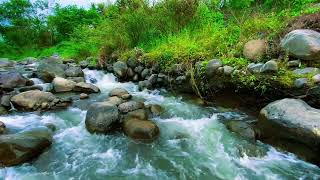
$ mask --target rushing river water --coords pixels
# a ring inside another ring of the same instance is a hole
[[[50,149],[33,162],[19,166],[0,169],[0,179],[10,180],[15,179],[31,180],[64,179],[153,179],[256,179],[320,179],[320,169],[316,166],[300,160],[292,154],[281,152],[270,146],[259,143],[258,148],[266,152],[256,157],[250,157],[243,153],[239,153],[239,147],[248,147],[250,143],[229,132],[219,120],[220,117],[239,119],[248,118],[246,114],[233,110],[222,110],[217,107],[205,107],[195,104],[191,98],[177,95],[173,96],[164,90],[147,91],[139,92],[137,86],[132,83],[119,83],[112,74],[105,74],[101,71],[85,70],[86,80],[93,82],[101,89],[102,93],[90,95],[90,100],[76,100],[72,106],[65,110],[40,114],[36,113],[19,113],[0,118],[9,128],[18,132],[24,128],[42,126],[47,123],[54,123],[58,129],[54,134],[54,141]],[[160,128],[161,135],[153,144],[139,144],[129,139],[121,133],[110,135],[95,135],[87,132],[84,122],[88,105],[93,102],[105,100],[109,91],[116,87],[124,87],[136,98],[145,98],[146,104],[151,103],[161,104],[166,110],[163,116],[154,119]]]

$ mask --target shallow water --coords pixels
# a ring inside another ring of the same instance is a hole
[[[298,159],[293,154],[281,152],[263,143],[258,143],[258,147],[266,151],[262,156],[250,157],[245,154],[240,155],[238,147],[245,147],[250,143],[229,132],[219,120],[221,117],[233,119],[243,119],[248,118],[247,114],[232,110],[220,112],[218,107],[204,107],[193,103],[189,99],[182,96],[173,96],[164,90],[148,91],[139,92],[137,86],[132,83],[118,83],[112,74],[105,74],[101,71],[85,70],[87,81],[95,82],[103,93],[96,95],[90,95],[90,99],[77,101],[68,109],[56,112],[48,112],[43,114],[31,113],[19,113],[5,117],[0,117],[0,121],[4,122],[12,132],[18,132],[28,127],[34,127],[43,126],[47,123],[54,123],[58,128],[54,135],[54,142],[50,149],[33,162],[19,166],[0,169],[0,177],[7,180],[16,179],[40,179],[156,179],[320,179],[320,171],[318,167]],[[90,103],[106,99],[108,92],[115,87],[123,87],[130,91],[135,98],[143,98],[147,103],[154,103],[161,104],[166,110],[163,116],[153,119],[160,127],[161,135],[153,144],[138,144],[119,133],[111,135],[95,135],[87,133],[84,123],[87,108]]]

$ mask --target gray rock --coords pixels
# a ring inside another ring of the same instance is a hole
[[[318,74],[312,77],[314,83],[320,83],[320,74]]]
[[[48,109],[55,105],[55,104],[59,102],[59,101],[52,93],[40,91],[38,90],[34,90],[30,91],[26,91],[12,97],[11,100],[12,103],[20,108],[27,110],[46,109]]]
[[[91,133],[96,133],[105,134],[110,132],[116,129],[117,128],[117,124],[119,121],[119,114],[117,106],[111,104],[107,102],[101,102],[97,103],[91,104],[87,112],[86,119],[85,118],[86,129]]]
[[[249,64],[247,68],[249,72],[254,73],[260,73],[261,72],[261,68],[262,68],[264,64],[262,63],[260,63],[256,64],[252,63],[250,64]]]
[[[87,68],[89,64],[89,62],[87,61],[81,61],[79,64],[82,69]]]
[[[10,107],[11,106],[10,101],[11,97],[16,94],[14,93],[7,93],[9,94],[4,94],[1,98],[1,105],[5,107]]]
[[[70,67],[65,71],[65,75],[68,77],[84,77],[84,73],[80,67]]]
[[[293,73],[297,75],[301,75],[312,74],[316,74],[320,73],[320,69],[318,68],[310,67],[306,67],[308,68],[298,69],[294,70]]]
[[[73,81],[77,83],[81,82],[85,82],[85,81],[84,77],[69,77],[66,79]]]
[[[223,69],[223,73],[226,75],[231,75],[233,73],[234,69],[233,67],[229,66],[224,66]]]
[[[129,102],[125,102],[119,105],[118,108],[121,113],[126,113],[137,110],[137,109],[141,109],[144,108],[144,104],[140,102],[134,101],[127,101]]]
[[[271,103],[261,110],[259,119],[258,124],[261,134],[264,138],[268,138],[272,137],[292,140],[297,141],[301,143],[306,144],[314,148],[319,149],[320,139],[320,135],[319,131],[320,127],[320,110],[310,107],[308,104],[301,100],[295,99],[283,99]]]
[[[156,139],[159,135],[160,131],[158,126],[152,121],[146,121],[135,119],[131,119],[126,121],[123,123],[123,129],[125,134],[129,137],[135,140],[145,142],[151,142]]]
[[[9,113],[6,108],[1,105],[0,106],[0,115],[5,115]]]
[[[155,85],[157,82],[158,75],[156,74],[152,74],[148,79],[149,82],[153,85]]]
[[[208,77],[209,75],[209,77],[214,75],[218,73],[218,71],[217,73],[218,68],[222,67],[222,61],[218,59],[212,59],[214,60],[210,60],[207,65],[206,68],[206,73]]]
[[[146,77],[150,75],[150,70],[149,69],[145,69],[141,72],[141,76],[143,79],[148,78]]]
[[[16,134],[2,135],[0,137],[0,162],[1,166],[10,166],[19,165],[30,161],[37,157],[49,147],[52,143],[52,136],[47,128],[40,128]]]
[[[135,72],[139,74],[141,74],[144,69],[142,66],[139,66],[135,68],[134,71]]]
[[[35,85],[31,86],[27,86],[15,89],[19,92],[23,92],[33,90],[38,90],[43,91],[44,90],[42,86],[40,85]]]
[[[128,66],[132,68],[132,69],[136,68],[139,64],[139,62],[136,58],[130,57],[132,58],[129,58],[127,62]]]
[[[66,65],[60,63],[60,61],[52,59],[41,60],[40,62],[36,73],[37,77],[43,80],[48,83],[52,82],[52,80],[56,77],[60,77],[65,78],[65,71],[67,67]]]
[[[255,140],[255,132],[253,128],[246,122],[234,120],[230,121],[229,120],[226,124],[227,129],[238,134],[243,137],[249,140]]]
[[[110,104],[118,106],[119,105],[124,102],[123,101],[121,98],[120,98],[116,96],[111,96],[113,97],[108,97],[106,102],[110,103]]]
[[[83,82],[79,82],[81,83],[78,83],[74,86],[73,91],[77,92],[90,93],[99,93],[100,91],[100,89],[96,86],[92,84]]]
[[[22,87],[27,85],[28,79],[27,79],[20,74],[22,73],[11,71],[13,72],[0,72],[0,88],[8,89],[12,89],[18,87]]]
[[[294,87],[297,88],[302,88],[306,86],[307,86],[308,82],[308,79],[306,78],[298,78],[300,79],[296,79],[294,82]]]
[[[278,71],[278,65],[276,61],[272,60],[271,60],[267,62],[262,66],[262,67],[260,71],[261,73],[276,72]]]
[[[138,84],[139,90],[141,91],[145,89],[149,89],[152,88],[152,84],[147,80],[143,80],[145,81],[140,81]]]
[[[53,83],[52,81],[53,87],[55,92],[69,92],[73,90],[75,88],[76,84],[76,83],[70,80],[64,79],[65,78],[56,77],[55,79],[54,77]]]
[[[118,78],[122,78],[121,79],[126,77],[127,75],[128,68],[126,63],[119,61],[113,64],[113,71]]]
[[[293,56],[300,59],[314,61],[312,60],[319,61],[320,59],[320,33],[312,30],[304,29],[298,29],[300,30],[295,30],[289,33],[283,38],[281,42],[281,46],[283,50],[288,52]]]
[[[287,66],[291,68],[296,67],[300,67],[301,65],[301,61],[299,60],[291,60],[293,61],[289,61],[287,64]]]

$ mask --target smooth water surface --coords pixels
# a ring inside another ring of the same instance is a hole
[[[19,166],[0,169],[0,177],[7,180],[16,179],[30,180],[67,179],[135,179],[139,180],[146,179],[211,179],[320,179],[320,171],[318,167],[298,159],[292,154],[281,152],[267,145],[258,142],[258,148],[265,152],[256,157],[249,156],[238,149],[244,149],[252,144],[229,132],[219,120],[221,117],[233,119],[249,118],[246,114],[233,110],[225,110],[221,112],[216,107],[204,107],[194,104],[191,99],[181,96],[174,96],[163,90],[147,91],[139,92],[136,85],[132,83],[118,83],[112,74],[105,74],[101,71],[85,70],[87,82],[94,82],[102,90],[101,94],[93,95],[87,100],[78,100],[68,109],[56,112],[48,112],[43,114],[33,113],[20,113],[0,118],[12,131],[18,132],[27,127],[33,127],[42,126],[47,123],[52,123],[57,126],[57,130],[54,134],[54,141],[50,149],[33,162]],[[146,100],[146,104],[154,103],[161,104],[166,110],[163,116],[153,119],[160,127],[161,135],[153,144],[139,144],[129,139],[121,133],[110,135],[97,135],[91,134],[86,131],[84,122],[88,105],[93,102],[105,100],[109,91],[116,87],[124,87],[133,94],[134,98],[142,98]]]

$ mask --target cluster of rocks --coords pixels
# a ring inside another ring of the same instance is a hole
[[[163,109],[158,105],[151,105],[147,106],[142,102],[133,99],[131,94],[129,94],[127,90],[120,88],[116,88],[111,91],[108,98],[103,102],[99,102],[91,104],[88,110],[85,121],[86,126],[87,130],[91,133],[106,134],[110,133],[116,130],[122,130],[129,137],[137,141],[150,142],[156,139],[160,132],[158,127],[154,121],[149,120],[149,116],[154,115],[160,115]]]
[[[1,101],[0,110],[0,114],[7,114],[9,109],[15,108],[19,110],[35,111],[36,110],[49,110],[51,109],[65,107],[71,104],[72,100],[67,98],[65,99],[56,97],[53,93],[71,92],[69,91],[80,93],[80,99],[88,98],[88,94],[100,92],[99,88],[89,83],[85,83],[84,73],[80,66],[74,63],[74,61],[69,59],[64,60],[54,56],[37,62],[35,58],[27,58],[23,61],[16,63],[7,59],[0,59],[0,68],[2,68],[0,72],[0,97]],[[51,88],[44,89],[40,84],[35,84],[34,80],[36,77],[46,83],[46,86]]]

